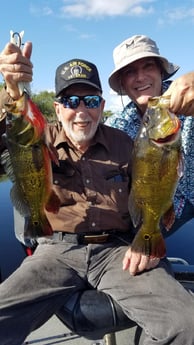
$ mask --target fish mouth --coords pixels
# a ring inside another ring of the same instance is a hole
[[[174,129],[173,130],[170,134],[165,136],[166,137],[156,138],[158,139],[154,138],[150,138],[153,143],[154,141],[154,143],[159,145],[171,143],[175,141],[179,137],[180,133],[180,129],[181,125],[180,120],[176,119],[174,123],[175,125]]]
[[[179,135],[178,131],[175,132],[169,135],[164,138],[160,138],[156,139],[151,138],[151,141],[156,144],[159,145],[161,145],[171,143],[175,141]]]

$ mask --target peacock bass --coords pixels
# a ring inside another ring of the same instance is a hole
[[[129,197],[129,211],[133,224],[136,229],[136,235],[132,243],[131,250],[148,256],[161,258],[165,256],[166,252],[165,244],[160,227],[161,221],[168,230],[172,225],[175,218],[173,206],[173,199],[179,179],[182,175],[183,169],[181,149],[180,121],[178,117],[171,113],[168,109],[169,103],[169,99],[162,96],[149,99],[147,110],[144,115],[140,130],[135,141],[133,156],[132,181],[132,185]]]

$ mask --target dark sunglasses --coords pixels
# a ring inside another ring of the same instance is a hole
[[[56,100],[59,102],[66,108],[70,108],[75,109],[79,106],[81,99],[84,103],[85,107],[90,109],[94,109],[99,107],[101,102],[103,98],[101,96],[95,95],[80,96],[76,96],[72,95],[74,96],[64,96]]]

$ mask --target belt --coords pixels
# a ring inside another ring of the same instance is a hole
[[[108,232],[94,233],[68,233],[66,232],[54,231],[52,238],[55,240],[59,241],[63,241],[71,243],[80,244],[99,244],[107,242],[114,238],[115,237],[110,235],[118,234],[121,234],[122,233],[114,230],[112,230]]]

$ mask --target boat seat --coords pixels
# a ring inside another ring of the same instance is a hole
[[[120,331],[124,329],[134,327],[138,327],[136,323],[129,319],[127,317],[123,312],[120,306],[115,302],[114,302],[110,296],[102,292],[92,289],[94,290],[86,290],[75,293],[63,306],[56,314],[59,319],[71,330],[75,333],[88,339],[100,339],[111,333],[113,338],[113,333]],[[116,342],[112,343],[116,345]]]

